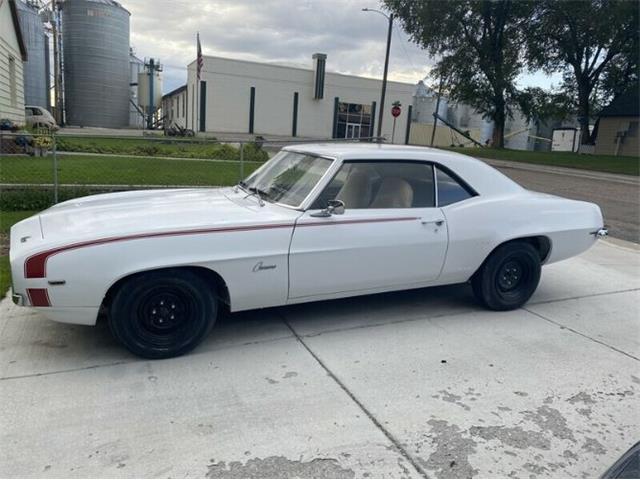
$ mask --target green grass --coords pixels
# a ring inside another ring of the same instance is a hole
[[[578,154],[569,152],[548,152],[485,148],[448,148],[454,151],[477,157],[500,160],[537,164],[541,165],[565,167],[636,176],[640,175],[640,163],[638,158],[619,156]]]
[[[166,137],[158,139],[136,138],[88,137],[76,136],[56,136],[57,151],[73,152],[149,156],[235,160],[240,160],[240,149],[228,144],[221,144],[215,141],[191,138],[192,139],[181,139]],[[253,143],[245,144],[244,153],[244,161],[265,161],[269,158],[267,152],[257,148]]]
[[[0,241],[4,244],[0,246],[3,254],[6,249],[8,241],[8,236],[11,226],[23,219],[33,215],[38,212],[30,211],[11,211],[7,212],[0,212]],[[10,286],[11,282],[11,278],[9,262],[9,255],[0,254],[0,299],[4,297]]]
[[[136,158],[121,156],[58,155],[58,183],[80,185],[89,184],[112,185],[176,185],[199,186],[223,186],[236,184],[240,178],[240,162],[222,162],[187,160],[173,160],[157,158]],[[53,162],[51,157],[15,157],[0,157],[0,183],[24,183],[47,184],[53,183]],[[261,165],[257,163],[244,163],[244,175],[246,176]]]

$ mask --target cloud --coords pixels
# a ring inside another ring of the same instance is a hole
[[[241,59],[311,67],[311,55],[317,51],[328,54],[327,69],[334,72],[382,78],[388,21],[381,15],[371,12],[362,12],[361,8],[380,8],[376,0],[229,0],[225,1],[185,0],[123,0],[121,4],[131,12],[131,44],[140,58],[157,57],[164,65],[164,90],[169,91],[186,81],[186,65],[196,58],[196,32],[200,34],[204,54]],[[414,83],[424,77],[434,62],[416,45],[411,42],[397,23],[392,38],[389,71],[389,79]]]
[[[164,90],[168,91],[186,83],[186,66],[196,58],[196,33],[200,32],[203,54],[248,60],[311,67],[311,55],[316,52],[327,53],[327,71],[381,78],[383,70],[388,21],[381,15],[374,12],[362,12],[362,8],[381,8],[377,0],[121,0],[124,7],[131,12],[131,44],[139,57],[159,58],[164,66]],[[435,61],[409,39],[397,22],[394,26],[388,78],[413,84],[426,76]],[[558,79],[535,72],[522,74],[517,83],[521,86],[533,85],[548,87]]]

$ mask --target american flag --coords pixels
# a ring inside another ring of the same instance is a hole
[[[197,79],[200,80],[201,78],[201,71],[204,65],[200,40],[199,33],[197,33]]]

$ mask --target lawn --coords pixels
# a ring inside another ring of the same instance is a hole
[[[190,160],[172,160],[160,158],[136,158],[121,156],[58,155],[58,178],[60,184],[87,185],[177,185],[200,186],[220,186],[236,184],[240,179],[240,163]],[[41,184],[53,184],[53,157],[32,157],[20,156],[8,157],[0,157],[0,183],[14,184],[18,183]],[[244,163],[244,175],[246,176],[258,167],[260,163]]]
[[[8,237],[11,226],[23,219],[33,215],[38,212],[30,211],[10,211],[8,212],[0,212],[0,299],[4,297],[10,286],[10,274],[8,250]]]
[[[448,148],[454,151],[477,157],[500,160],[520,162],[552,166],[557,166],[636,176],[640,175],[640,163],[638,158],[619,156],[578,154],[569,152],[548,152],[485,148]]]

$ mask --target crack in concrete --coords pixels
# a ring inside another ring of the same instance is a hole
[[[131,360],[125,360],[102,364],[92,365],[81,367],[43,372],[12,376],[0,377],[0,381],[22,379],[62,374],[94,369],[139,363],[144,362],[149,362],[148,360],[140,359],[133,359]],[[286,336],[276,337],[271,339],[254,341],[238,344],[226,346],[216,349],[218,351],[244,346],[264,344],[289,339],[293,339],[296,337],[289,335]],[[210,352],[210,350],[199,352],[191,352],[190,355],[202,355]]]
[[[640,358],[606,343],[576,330],[572,328],[555,321],[531,310],[523,306],[523,310],[524,310],[533,315],[537,316],[537,317],[557,326],[569,331],[608,348],[611,350],[626,356],[637,361],[640,361]]]
[[[355,395],[348,388],[304,341],[303,339],[290,324],[284,315],[280,313],[279,315],[283,322],[290,330],[298,341],[327,374],[345,393],[350,398],[375,426],[391,443],[394,447],[413,467],[423,478],[428,478],[427,474],[417,460],[413,458],[403,446],[399,440],[395,438]]]
[[[578,300],[586,298],[597,297],[601,296],[619,294],[632,292],[640,290],[640,288],[632,288],[630,289],[626,289],[607,292],[602,292],[585,295],[581,295],[570,297],[555,299],[536,302],[528,302],[527,305],[543,305],[547,304],[560,302],[574,300]],[[523,309],[528,311],[524,306]]]

